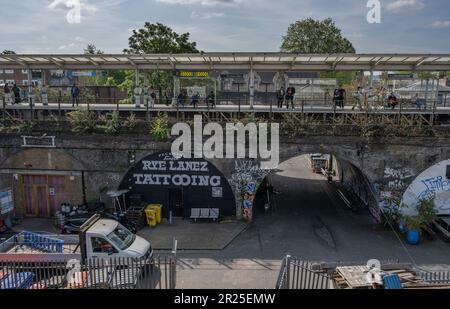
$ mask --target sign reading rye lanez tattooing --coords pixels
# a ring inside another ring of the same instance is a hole
[[[181,160],[175,161],[165,161],[167,160],[154,161],[156,160],[150,161],[145,160],[141,161],[142,169],[143,173],[133,174],[134,184],[139,185],[149,185],[172,186],[184,186],[182,187],[192,186],[217,187],[221,185],[221,177],[208,175],[209,171],[208,162],[204,161],[185,161]],[[205,175],[201,174],[192,174],[193,172],[198,173],[206,173]]]
[[[149,204],[159,204],[163,205],[163,215],[168,218],[169,210],[173,211],[175,216],[189,217],[191,213],[191,208],[217,208],[220,212],[220,216],[225,217],[234,216],[236,210],[233,192],[228,181],[220,170],[211,163],[203,159],[186,158],[168,153],[157,153],[143,158],[138,162],[127,172],[120,185],[118,190],[129,190],[129,196],[138,195],[142,197],[142,200]]]

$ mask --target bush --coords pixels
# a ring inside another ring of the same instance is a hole
[[[135,116],[136,115],[132,113],[129,117],[127,117],[123,123],[123,127],[126,132],[133,132],[137,125],[137,120]]]
[[[169,120],[167,115],[158,113],[158,115],[150,124],[150,133],[153,137],[154,139],[158,141],[162,141],[168,138],[169,132]]]
[[[78,109],[78,110],[68,113],[68,118],[72,128],[72,131],[76,133],[90,133],[94,131],[96,127],[96,118],[95,113],[92,112],[87,110]]]
[[[116,110],[111,113],[109,113],[105,115],[100,116],[100,121],[104,123],[103,125],[97,126],[101,129],[106,133],[109,134],[116,134],[120,133],[121,126],[119,114]]]
[[[413,216],[408,215],[402,216],[406,227],[410,230],[418,230],[421,228],[425,227],[430,224],[435,220],[437,216],[437,212],[434,203],[435,197],[425,199],[420,199],[416,207],[417,214]]]

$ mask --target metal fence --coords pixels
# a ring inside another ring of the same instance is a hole
[[[67,262],[59,261],[32,262],[0,261],[0,289],[176,289],[176,255],[168,256],[156,256],[151,259],[114,258],[105,260],[99,259],[88,260],[83,263],[73,260]]]
[[[421,279],[428,283],[435,284],[450,284],[450,272],[446,271],[438,271],[436,272],[420,272],[418,275]]]
[[[333,280],[325,273],[312,270],[312,263],[299,260],[296,258],[290,256],[286,256],[283,260],[276,287],[278,289],[331,289],[333,286]]]

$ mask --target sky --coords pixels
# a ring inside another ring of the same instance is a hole
[[[450,0],[378,0],[381,5],[381,23],[371,23],[367,22],[368,0],[22,0],[16,1],[0,0],[0,50],[13,50],[18,53],[64,54],[81,53],[88,43],[93,43],[99,48],[107,53],[121,53],[128,45],[128,39],[133,29],[141,28],[145,22],[160,22],[169,26],[179,33],[189,32],[192,40],[198,43],[198,49],[208,52],[268,52],[279,51],[282,38],[291,23],[310,17],[317,19],[332,18],[343,33],[354,45],[358,53],[450,53]],[[74,4],[81,1],[79,20],[74,19]]]

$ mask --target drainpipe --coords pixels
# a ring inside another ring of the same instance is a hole
[[[81,172],[82,182],[82,194],[83,204],[87,204],[86,190],[85,181],[85,175],[84,171]]]

